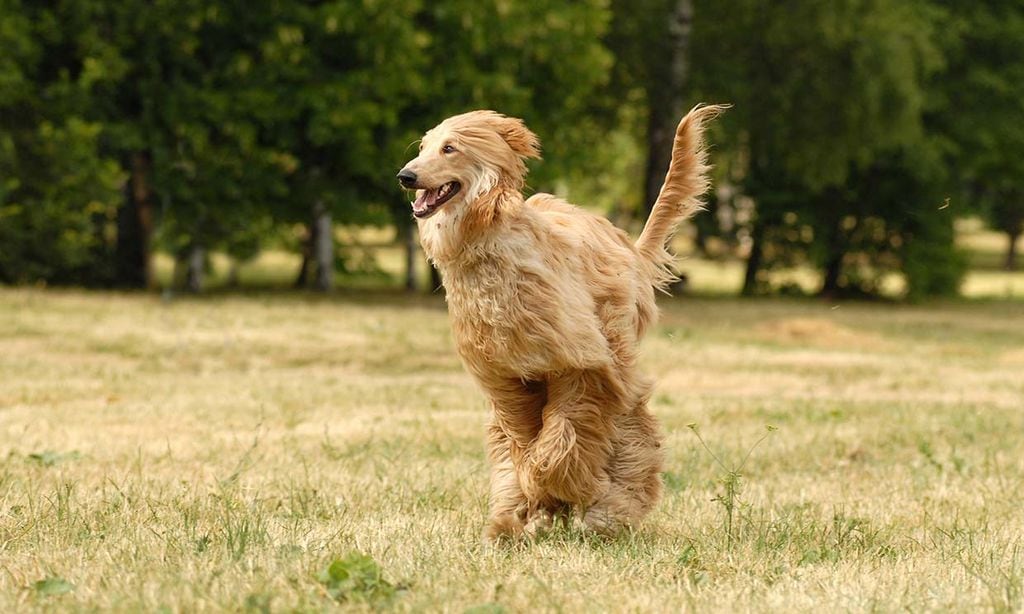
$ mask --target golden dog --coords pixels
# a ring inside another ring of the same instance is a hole
[[[610,535],[639,521],[660,498],[663,457],[658,424],[646,407],[654,385],[638,371],[638,341],[657,316],[654,289],[665,290],[674,277],[666,244],[677,224],[700,208],[699,198],[708,188],[703,126],[724,107],[698,105],[678,124],[669,172],[645,228],[636,243],[609,222],[546,193],[522,198],[527,158],[540,158],[539,140],[521,121],[490,111],[475,111],[448,118],[423,136],[418,156],[397,175],[403,187],[417,190],[412,207],[425,253],[443,274],[455,342],[462,361],[489,397],[494,411],[488,431],[488,451],[491,464],[490,515],[485,537],[492,538],[532,535],[549,527],[555,513],[572,510],[587,529]]]

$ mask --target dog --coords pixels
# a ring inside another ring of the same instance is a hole
[[[705,125],[725,107],[698,105],[678,123],[667,177],[637,242],[611,223],[549,194],[522,195],[528,159],[540,157],[540,142],[521,120],[484,109],[450,117],[423,135],[418,155],[397,174],[402,187],[416,192],[411,206],[424,252],[440,272],[445,287],[455,345],[463,363],[489,398],[493,410],[487,437],[490,477],[489,517],[483,537],[492,540],[536,535],[549,529],[557,516],[570,513],[585,529],[607,536],[636,525],[661,498],[662,434],[647,406],[654,384],[638,370],[638,342],[658,317],[654,291],[665,291],[675,278],[666,245],[678,223],[696,212],[709,185],[707,156],[703,136]]]

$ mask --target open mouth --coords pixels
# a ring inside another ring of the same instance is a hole
[[[423,219],[429,217],[439,209],[444,204],[459,192],[461,188],[460,183],[454,181],[443,184],[439,187],[431,189],[425,189],[420,193],[412,204],[413,210],[413,214],[416,218]]]

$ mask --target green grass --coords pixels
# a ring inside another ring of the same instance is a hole
[[[714,611],[1019,611],[1024,608],[1024,410],[1024,304],[958,302],[933,306],[835,305],[809,301],[663,300],[664,318],[644,344],[644,365],[660,381],[651,405],[667,430],[666,498],[638,531],[607,542],[564,529],[533,544],[494,549],[481,545],[487,479],[482,440],[487,407],[453,353],[442,299],[378,294],[219,296],[167,302],[156,296],[9,289],[0,291],[0,611],[320,611],[327,609],[476,612],[709,610]],[[766,424],[778,427],[751,455],[739,473],[730,533],[726,531],[722,479],[765,433]],[[695,422],[720,466],[686,426]]]

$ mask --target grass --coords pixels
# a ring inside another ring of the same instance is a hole
[[[664,300],[664,318],[644,344],[644,365],[660,380],[652,406],[667,430],[666,498],[638,532],[605,542],[565,530],[522,548],[491,549],[479,543],[486,506],[486,469],[482,443],[487,407],[454,356],[442,299],[378,294],[219,296],[194,300],[163,300],[158,296],[5,289],[0,293],[0,611],[320,611],[327,609],[472,612],[703,610],[707,611],[946,610],[1011,612],[1024,610],[1024,437],[1024,303],[960,302],[932,306],[836,305],[807,301]],[[723,470],[742,467],[731,501],[729,533],[724,530]],[[716,461],[686,426],[695,422]],[[768,424],[779,428],[756,448]]]

